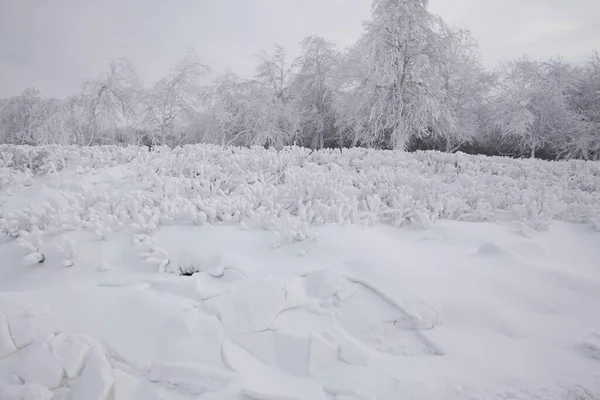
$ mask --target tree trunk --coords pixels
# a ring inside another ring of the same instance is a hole
[[[446,140],[446,147],[445,152],[447,153],[451,153],[452,151],[452,146],[451,141],[448,137]]]
[[[535,145],[532,145],[531,148],[531,152],[530,157],[531,159],[535,159],[536,149]]]

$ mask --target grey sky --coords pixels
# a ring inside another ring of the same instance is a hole
[[[133,62],[147,84],[162,76],[192,46],[203,61],[211,66],[215,74],[230,70],[244,76],[251,75],[254,61],[252,55],[277,43],[287,47],[291,56],[297,55],[299,41],[312,33],[334,40],[341,48],[351,45],[362,32],[362,21],[369,17],[371,0],[0,0],[0,97],[19,94],[25,87],[36,87],[46,96],[63,97],[78,91],[82,82],[101,73],[110,59],[125,56]],[[600,48],[600,0],[430,0],[430,9],[454,26],[469,28],[478,41],[485,65],[493,67],[498,61],[528,53],[534,58],[561,55],[570,60],[581,60]]]

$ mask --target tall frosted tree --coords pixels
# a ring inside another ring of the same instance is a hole
[[[297,69],[292,85],[293,97],[301,119],[300,135],[303,145],[319,149],[325,147],[326,143],[332,145],[336,137],[335,82],[335,74],[341,55],[333,43],[321,37],[311,36],[302,41],[302,53],[294,63]]]
[[[234,145],[249,146],[256,145],[280,148],[289,143],[297,130],[297,119],[290,104],[279,100],[277,94],[257,80],[244,80],[233,74],[229,73],[217,78],[210,87],[206,97],[205,110],[202,116],[202,125],[199,130],[204,141],[225,145]]]
[[[61,133],[60,115],[61,107],[60,101],[53,99],[45,99],[41,98],[38,90],[33,88],[29,88],[24,90],[20,96],[13,97],[6,100],[0,106],[0,139],[5,143],[35,145],[56,142],[56,135]]]
[[[575,70],[578,80],[577,88],[571,98],[571,103],[573,108],[579,117],[579,124],[580,128],[576,135],[568,136],[564,135],[564,149],[567,157],[600,160],[600,54],[594,53],[590,59],[586,63]]]
[[[494,84],[494,75],[486,72],[481,64],[477,50],[477,44],[468,31],[451,28],[441,23],[443,39],[442,56],[440,60],[440,71],[444,104],[442,116],[433,129],[433,141],[441,142],[442,146],[434,146],[449,152],[456,151],[461,145],[473,141],[483,130],[481,114],[486,99]]]
[[[84,86],[83,91],[76,99],[84,104],[85,114],[85,135],[88,144],[110,143],[116,140],[121,128],[132,118],[135,111],[136,97],[140,86],[140,82],[134,67],[127,59],[116,59],[110,63],[109,70],[95,80],[87,82]]]
[[[535,158],[537,151],[543,149],[560,155],[564,147],[565,139],[577,137],[585,126],[585,122],[572,106],[572,97],[578,86],[577,76],[569,65],[559,60],[551,60],[547,62],[531,61],[525,57],[514,61],[503,64],[494,98],[490,106],[492,127],[503,137],[517,140],[520,152],[528,152],[531,158]]]
[[[195,54],[191,52],[184,57],[170,72],[167,76],[158,81],[152,89],[146,91],[143,97],[143,106],[144,110],[141,125],[144,131],[143,141],[147,143],[180,145],[182,132],[187,124],[197,116],[201,102],[201,93],[200,78],[210,71],[209,67],[201,63]]]
[[[267,52],[263,51],[257,56],[258,60],[256,67],[255,79],[267,90],[271,92],[276,99],[283,102],[289,101],[289,85],[292,73],[291,68],[286,59],[286,49],[282,46],[276,44],[274,54],[270,56]]]
[[[365,33],[350,53],[350,82],[345,89],[347,96],[342,106],[344,117],[343,125],[355,144],[402,149],[406,147],[411,137],[421,137],[431,134],[431,130],[444,115],[439,67],[442,41],[439,34],[438,19],[427,10],[428,0],[374,0],[372,8],[372,19],[365,24]]]

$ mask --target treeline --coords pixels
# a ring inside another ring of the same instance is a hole
[[[280,147],[294,144],[313,148],[362,146],[387,149],[461,151],[494,155],[594,159],[600,158],[600,55],[594,54],[584,63],[574,65],[559,59],[536,61],[524,57],[503,63],[494,71],[485,70],[480,61],[476,42],[468,31],[452,28],[427,10],[427,0],[373,0],[372,18],[366,22],[363,35],[353,47],[342,51],[325,38],[310,36],[303,41],[301,55],[293,61],[288,59],[284,48],[277,46],[272,54],[263,52],[258,56],[254,78],[246,80],[230,72],[210,80],[210,69],[192,53],[188,54],[163,78],[151,86],[144,86],[131,63],[123,59],[114,60],[103,75],[84,84],[81,92],[63,100],[42,98],[36,89],[27,89],[19,96],[0,100],[0,142],[32,145],[54,143],[83,145],[129,143],[151,146],[196,143],[249,146],[254,145]]]

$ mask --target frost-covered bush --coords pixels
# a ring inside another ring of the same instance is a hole
[[[150,151],[145,148],[108,146],[96,147],[54,146],[1,146],[0,180],[5,176],[0,194],[0,205],[25,185],[43,181],[60,191],[60,195],[48,197],[48,202],[9,210],[0,209],[0,232],[18,238],[19,232],[39,229],[54,234],[66,231],[86,230],[101,240],[126,228],[147,236],[163,225],[234,223],[248,229],[264,229],[278,232],[282,241],[306,240],[311,237],[310,226],[328,223],[373,225],[383,223],[399,226],[415,224],[427,228],[441,219],[472,221],[492,221],[499,218],[523,221],[535,229],[544,229],[553,219],[597,225],[600,218],[600,163],[579,161],[551,162],[430,152],[407,153],[357,148],[352,149],[312,151],[297,147],[289,147],[279,151],[260,147],[242,148],[201,145],[192,145],[175,148],[157,147]],[[146,243],[143,256],[163,270],[168,266],[168,255]],[[61,176],[71,177],[67,186]]]
[[[21,232],[20,236],[17,240],[17,242],[24,252],[23,263],[27,265],[32,265],[44,263],[45,257],[41,249],[42,243],[41,233],[39,230],[35,230],[31,233],[27,232]]]

